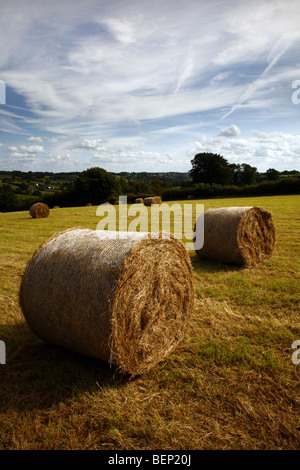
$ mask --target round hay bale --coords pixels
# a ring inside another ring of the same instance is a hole
[[[188,195],[187,198],[187,200],[193,200],[194,198],[194,196],[192,195]]]
[[[119,205],[123,204],[122,201],[118,200],[117,199],[114,203],[114,205]]]
[[[28,323],[34,332],[41,338],[88,356],[95,357],[114,364],[122,373],[134,376],[147,372],[170,353],[183,338],[194,303],[194,288],[191,262],[187,251],[181,241],[163,234],[158,238],[150,238],[152,234],[141,232],[126,232],[126,238],[120,237],[123,232],[113,232],[74,228],[54,236],[41,245],[28,263],[23,274],[19,296],[21,308]]]
[[[144,200],[144,205],[146,206],[150,206],[154,204],[161,204],[162,202],[162,200],[160,196],[155,196],[153,197],[146,197]]]
[[[225,263],[246,266],[254,266],[270,257],[273,252],[276,238],[275,233],[275,228],[272,218],[272,214],[268,211],[260,207],[255,206],[253,207],[228,207],[206,210],[199,218],[196,223],[204,223],[204,244],[202,248],[196,252],[200,258],[215,260]]]
[[[147,206],[151,206],[152,204],[153,197],[147,197],[145,198],[144,199],[144,205]]]
[[[92,203],[87,203],[86,206],[92,206]]]
[[[50,212],[49,206],[43,203],[34,203],[30,208],[30,215],[34,218],[45,218],[49,216]]]
[[[54,206],[53,209],[61,208],[60,207],[60,206]]]
[[[144,202],[143,198],[137,198],[135,201],[135,203],[139,204],[143,204]]]

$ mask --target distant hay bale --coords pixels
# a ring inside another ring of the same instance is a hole
[[[187,198],[187,200],[193,200],[194,198],[194,196],[192,195],[188,195]]]
[[[271,213],[260,207],[255,206],[253,207],[228,207],[206,210],[199,218],[196,223],[204,223],[204,244],[202,248],[196,251],[200,258],[215,260],[225,263],[246,266],[254,266],[271,257],[274,249],[276,239],[274,226]]]
[[[49,206],[43,203],[34,203],[30,208],[30,215],[34,218],[45,218],[49,216],[50,212]]]
[[[144,202],[143,198],[137,198],[135,201],[135,203],[139,204],[143,204]]]
[[[160,196],[155,196],[153,197],[146,197],[144,200],[144,205],[146,206],[150,206],[154,204],[161,204],[162,202],[162,200]]]
[[[86,206],[92,206],[92,203],[87,203]]]
[[[114,203],[114,205],[122,205],[123,204],[121,200],[116,200]]]
[[[61,208],[60,207],[60,206],[54,206],[53,209]]]
[[[151,206],[153,197],[148,197],[144,198],[144,205],[147,206]]]
[[[171,237],[150,238],[152,234],[140,232],[126,232],[126,238],[119,237],[123,232],[96,231],[85,229],[74,228],[54,236],[41,245],[28,263],[23,274],[19,295],[21,308],[30,327],[41,338],[85,355],[111,362],[124,374],[135,376],[147,372],[170,353],[183,338],[194,305],[194,289],[191,262],[187,251],[181,241]]]

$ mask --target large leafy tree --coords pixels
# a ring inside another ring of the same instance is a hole
[[[192,168],[189,173],[195,183],[207,183],[211,184],[214,183],[218,184],[225,185],[231,184],[233,177],[233,171],[229,164],[225,158],[217,154],[209,153],[198,153],[191,162],[192,164]]]
[[[268,180],[275,180],[279,178],[279,174],[281,174],[275,169],[271,168],[266,171],[266,176]]]
[[[240,164],[230,164],[230,166],[233,171],[233,181],[232,181],[234,185],[241,186],[254,184],[256,182],[257,172],[257,168],[251,166],[251,165],[244,163]]]
[[[101,168],[93,167],[82,172],[75,182],[75,189],[76,199],[80,200],[80,204],[85,204],[90,202],[94,204],[100,204],[112,198],[117,199],[120,193],[120,181],[118,177]]]

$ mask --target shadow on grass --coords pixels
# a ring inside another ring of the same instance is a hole
[[[86,357],[39,339],[30,330],[25,322],[14,325],[0,325],[0,339],[6,343],[6,364],[0,364],[0,411],[4,412],[8,409],[16,411],[38,409],[46,409],[57,403],[67,400],[82,392],[91,392],[96,391],[103,387],[117,387],[128,381],[128,377],[122,376],[117,372],[116,368],[105,362],[97,359]]]
[[[243,266],[239,266],[226,264],[219,262],[211,260],[201,259],[199,256],[195,255],[191,256],[191,260],[192,266],[194,271],[199,273],[201,272],[205,273],[209,273],[228,272],[241,271],[245,269]]]

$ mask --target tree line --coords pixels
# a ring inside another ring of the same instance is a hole
[[[279,177],[280,172],[273,168],[268,169],[265,174],[259,174],[256,167],[254,167],[246,163],[238,164],[231,164],[223,157],[217,154],[203,152],[198,154],[191,160],[192,168],[189,173],[194,183],[218,184],[223,186],[230,185],[240,186],[251,185],[264,180],[275,180]],[[292,172],[296,174],[300,172]]]
[[[192,195],[196,198],[269,194],[292,194],[299,193],[300,174],[297,170],[280,172],[272,168],[263,173],[259,173],[256,168],[246,163],[238,164],[231,164],[223,157],[217,154],[203,152],[196,155],[191,161],[191,170],[186,173],[169,172],[165,173],[132,172],[112,173],[97,167],[90,168],[82,172],[68,173],[5,171],[0,172],[1,183],[0,188],[0,211],[27,210],[35,201],[46,202],[51,207],[56,205],[63,206],[80,206],[88,204],[98,205],[107,202],[113,203],[121,195],[126,195],[129,203],[134,202],[137,197],[143,197],[158,195],[164,200],[180,200]]]

